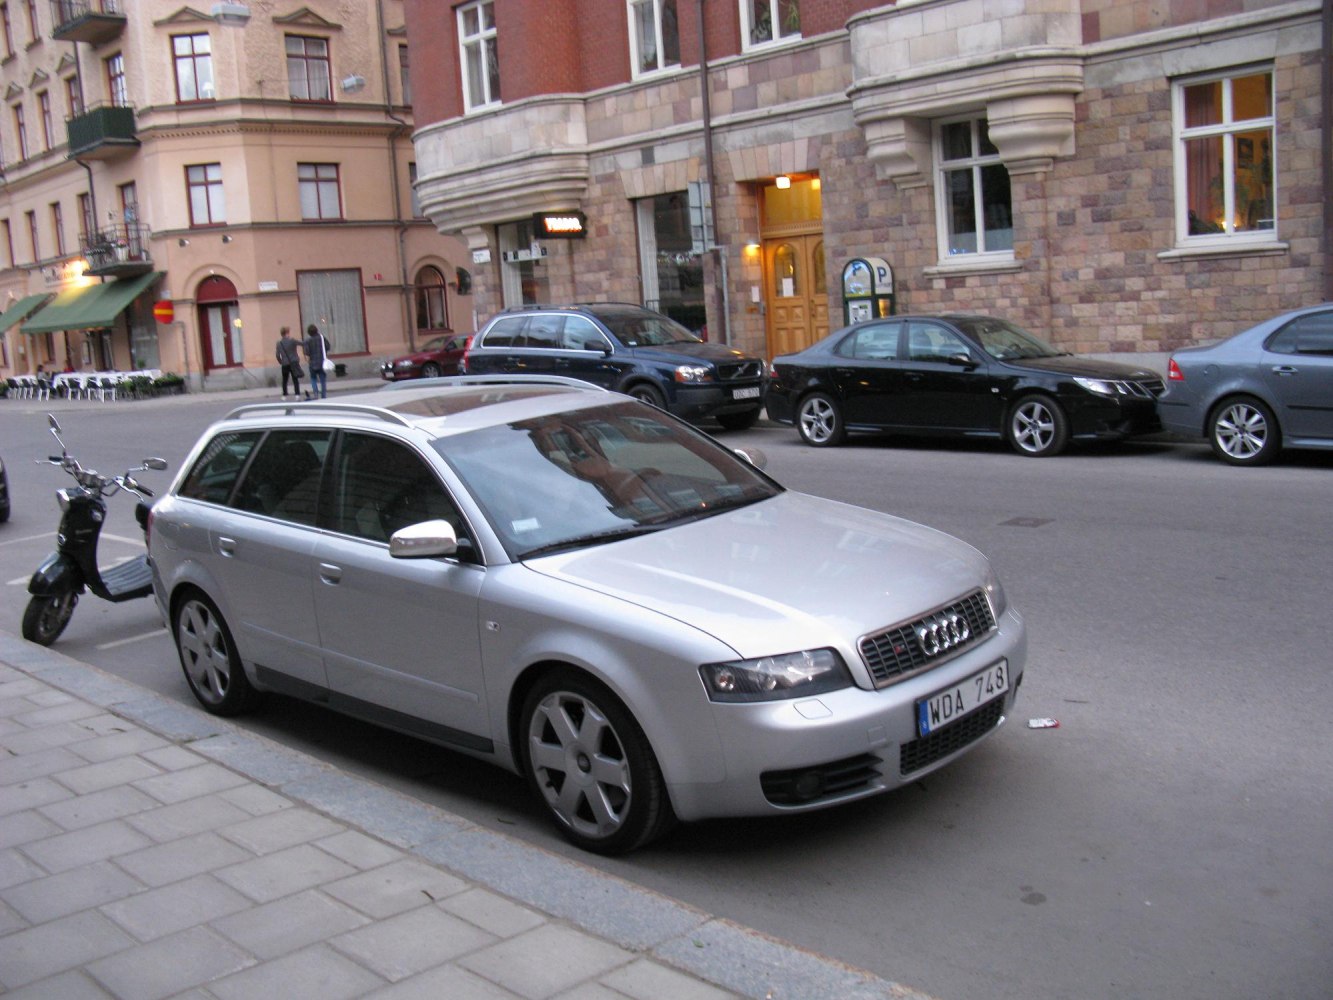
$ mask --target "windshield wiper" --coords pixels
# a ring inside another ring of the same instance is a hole
[[[641,524],[589,533],[545,544],[519,553],[518,559],[526,559],[570,549],[611,542],[658,531],[666,525],[659,523]]]

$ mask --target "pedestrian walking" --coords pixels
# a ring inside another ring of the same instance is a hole
[[[294,396],[299,397],[301,393],[300,380],[303,373],[299,358],[301,343],[293,338],[288,327],[283,326],[280,331],[280,337],[276,347],[276,358],[282,370],[282,397],[288,396],[288,382],[291,381]]]
[[[327,379],[329,371],[335,367],[329,356],[329,345],[327,340],[314,323],[307,325],[306,336],[302,345],[310,372],[311,396],[317,398],[327,398]]]

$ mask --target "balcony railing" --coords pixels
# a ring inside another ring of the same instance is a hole
[[[53,24],[52,37],[64,41],[84,42],[97,45],[110,41],[119,36],[125,27],[127,19],[124,10],[124,0],[50,0]]]
[[[135,222],[110,225],[99,231],[91,233],[80,233],[80,242],[83,255],[89,266],[87,274],[95,275],[111,275],[123,277],[146,273],[154,268],[149,245],[150,230],[147,225]]]
[[[140,145],[137,135],[134,109],[126,106],[96,105],[81,114],[67,119],[68,158],[112,159],[134,152]]]

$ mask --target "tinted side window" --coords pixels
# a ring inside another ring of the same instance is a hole
[[[1309,314],[1297,318],[1288,324],[1269,342],[1268,350],[1275,353],[1333,355],[1333,311]]]
[[[464,523],[455,505],[424,459],[402,443],[368,434],[346,433],[343,438],[335,465],[334,492],[336,496],[333,528],[342,533],[385,543],[396,530],[427,520],[442,519],[452,524],[460,541],[467,537]]]
[[[610,348],[610,344],[598,328],[589,320],[580,316],[568,316],[565,320],[562,342],[563,348],[575,350],[605,350]]]
[[[255,445],[262,436],[262,432],[224,432],[213,438],[203,451],[178,491],[179,496],[221,504],[226,502],[232,491],[239,473]]]
[[[838,355],[866,360],[892,360],[896,358],[899,323],[882,323],[861,328],[849,337],[840,342],[835,351]]]
[[[265,438],[246,471],[233,503],[239,509],[267,515],[302,524],[313,525],[317,522],[320,478],[331,435],[330,431],[294,430],[271,431]]]
[[[952,331],[931,323],[911,322],[908,327],[908,358],[913,361],[946,362],[950,356],[958,354],[971,354],[969,347],[962,337]]]
[[[495,321],[491,327],[486,333],[481,346],[489,348],[500,347],[513,347],[521,344],[524,329],[529,319],[523,316],[501,318]]]
[[[558,315],[546,314],[531,317],[527,325],[525,341],[523,347],[553,349],[560,347],[561,334],[565,320],[564,316]]]

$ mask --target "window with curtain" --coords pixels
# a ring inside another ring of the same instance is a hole
[[[469,111],[501,101],[498,65],[497,33],[492,0],[483,0],[462,6],[457,10],[460,51],[463,74],[465,106]]]
[[[749,48],[800,38],[800,0],[741,0],[744,48]]]
[[[297,285],[302,337],[308,325],[313,323],[332,345],[330,353],[335,355],[365,353],[367,346],[364,311],[364,297],[360,271],[355,269],[326,271],[305,271],[297,273]]]
[[[628,0],[632,67],[635,77],[680,65],[679,33],[676,0]]]
[[[1177,218],[1177,237],[1184,243],[1247,240],[1269,241],[1275,238],[1275,129],[1273,75],[1269,70],[1248,70],[1229,75],[1180,82],[1175,87]]]
[[[416,326],[419,332],[449,329],[445,276],[434,266],[425,266],[417,273],[414,285],[416,309]]]
[[[172,36],[172,44],[178,102],[189,102],[213,99],[215,95],[211,59],[211,42],[208,33]]]
[[[295,101],[332,101],[331,73],[328,40],[323,38],[289,35],[285,39],[285,47],[290,98]]]
[[[338,164],[317,163],[298,163],[299,196],[303,220],[337,220],[343,218],[340,198],[339,169]]]
[[[226,224],[225,198],[220,163],[186,166],[187,184],[191,227],[198,227]]]

